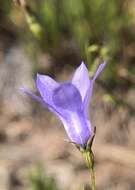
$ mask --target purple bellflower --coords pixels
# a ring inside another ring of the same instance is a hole
[[[50,77],[45,75],[37,74],[36,85],[37,88],[40,94],[40,97],[36,95],[27,89],[25,88],[21,88],[21,89],[24,93],[29,95],[34,99],[39,102],[46,107],[57,116],[61,120],[63,124],[70,141],[82,147],[83,148],[85,148],[88,141],[91,137],[93,134],[93,130],[89,117],[88,107],[91,100],[94,83],[96,79],[102,71],[104,68],[106,64],[105,62],[99,65],[99,66],[93,78],[91,79],[89,78],[89,74],[88,70],[83,62],[82,63],[76,70],[71,81],[67,82],[59,83],[54,80]]]

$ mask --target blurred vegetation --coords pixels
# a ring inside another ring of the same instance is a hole
[[[28,186],[30,186],[28,190],[58,190],[58,188],[55,182],[54,178],[46,176],[45,172],[43,168],[42,164],[37,164],[37,165],[34,169],[30,171],[29,176],[29,181],[30,185]]]
[[[90,71],[90,75],[92,76],[98,64],[105,60],[109,63],[108,64],[105,70],[100,83],[106,90],[107,96],[107,101],[110,100],[117,103],[122,101],[117,98],[115,92],[120,91],[127,90],[134,86],[135,76],[134,78],[135,70],[134,64],[135,60],[135,56],[134,52],[135,48],[135,37],[134,20],[133,15],[130,10],[132,6],[131,1],[125,0],[79,0],[44,0],[40,1],[36,0],[6,0],[8,1],[1,0],[0,16],[0,24],[1,22],[0,32],[2,31],[10,33],[10,39],[14,39],[22,42],[32,59],[34,73],[40,72],[55,76],[59,72],[61,71],[63,67],[75,67],[80,64],[82,59],[87,63]],[[39,63],[38,57],[44,54],[48,55],[53,63],[48,71],[46,71],[43,65]],[[114,95],[111,98],[110,94]]]

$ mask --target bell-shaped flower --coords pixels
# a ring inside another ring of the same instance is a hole
[[[91,79],[89,78],[89,74],[88,70],[83,62],[82,63],[76,70],[71,81],[67,82],[59,83],[52,79],[51,77],[44,75],[37,74],[36,85],[37,88],[41,96],[37,96],[29,90],[25,88],[21,88],[21,90],[25,93],[29,95],[37,101],[41,103],[57,116],[61,120],[63,124],[67,134],[71,142],[77,144],[83,148],[85,148],[88,141],[91,137],[93,134],[93,130],[89,117],[88,107],[91,99],[94,83],[96,79],[104,68],[106,64],[105,62],[99,65],[99,66],[93,78]]]

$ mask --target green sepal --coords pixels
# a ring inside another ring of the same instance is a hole
[[[93,168],[94,164],[94,157],[93,153],[91,149],[83,148],[78,144],[77,144],[73,142],[69,142],[71,143],[76,146],[76,147],[82,154],[85,160],[86,164],[88,168]]]
[[[87,150],[91,150],[94,138],[95,138],[96,130],[96,126],[95,126],[93,131],[93,135],[91,136],[87,142],[86,149]]]
[[[94,167],[94,156],[92,151],[90,150],[85,150],[82,154],[85,160],[87,167],[90,169]]]

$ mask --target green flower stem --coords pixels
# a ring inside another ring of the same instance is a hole
[[[85,159],[88,169],[89,168],[91,180],[92,190],[96,190],[95,178],[94,169],[94,156],[91,150],[85,150],[83,153],[83,155]]]
[[[94,168],[91,168],[90,170],[91,182],[92,186],[92,190],[96,190],[95,177]]]

